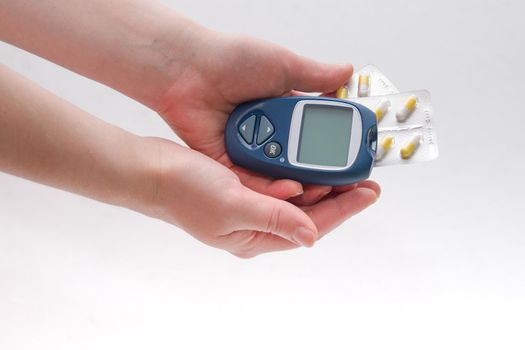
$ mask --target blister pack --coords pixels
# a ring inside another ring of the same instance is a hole
[[[437,158],[438,154],[437,136],[433,124],[433,114],[430,95],[428,91],[422,90],[400,93],[392,82],[374,66],[368,65],[355,73],[350,82],[345,86],[340,88],[337,93],[337,97],[354,101],[363,105],[374,111],[378,125],[378,142],[375,162],[374,166],[380,166],[400,164],[409,164],[417,162],[429,161]]]

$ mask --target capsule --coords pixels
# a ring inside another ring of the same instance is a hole
[[[348,87],[346,86],[342,86],[337,90],[336,97],[339,99],[347,99],[348,97]]]
[[[359,75],[358,84],[358,96],[360,97],[364,97],[369,96],[370,92],[370,73],[366,72]]]
[[[378,104],[375,109],[374,112],[376,116],[377,123],[378,123],[382,120],[384,116],[388,111],[391,105],[390,101],[386,99],[382,99]]]
[[[416,107],[417,103],[417,96],[413,95],[409,96],[404,105],[402,109],[396,113],[396,118],[399,122],[403,122],[407,120],[414,111]]]
[[[378,150],[377,148],[376,157],[376,161],[381,161],[387,154],[393,146],[394,144],[394,137],[390,135],[386,135],[380,140]]]
[[[401,158],[406,160],[411,158],[414,154],[418,148],[420,144],[422,138],[421,134],[417,133],[419,134],[414,134],[408,142],[401,148],[400,153]]]

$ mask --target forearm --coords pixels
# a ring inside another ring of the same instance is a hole
[[[192,63],[204,41],[210,36],[202,34],[209,31],[155,1],[133,0],[108,1],[104,0],[15,0],[0,0],[0,39],[10,43],[114,88],[150,107],[157,109],[163,94]]]
[[[140,205],[145,205],[154,201],[153,196],[155,192],[155,178],[152,174],[156,159],[144,145],[144,139],[108,124],[80,110],[0,65],[0,171],[8,173],[86,196],[101,201],[138,210]]]

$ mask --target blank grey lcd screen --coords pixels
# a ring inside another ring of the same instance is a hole
[[[344,107],[324,105],[305,105],[304,108],[300,134],[297,158],[298,162],[312,165],[344,167],[347,165],[352,124],[353,116],[353,109]]]

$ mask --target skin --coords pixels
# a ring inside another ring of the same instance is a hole
[[[257,98],[279,96],[315,91],[329,93],[349,79],[353,69],[351,65],[329,65],[307,59],[274,44],[242,36],[214,32],[187,19],[155,2],[136,0],[107,1],[53,0],[0,0],[0,38],[118,90],[155,110],[186,143],[191,149],[157,138],[142,138],[105,123],[50,94],[5,68],[1,69],[0,108],[0,170],[84,195],[105,202],[126,207],[179,226],[206,244],[226,250],[240,257],[250,257],[267,252],[309,246],[342,222],[374,203],[380,192],[379,186],[370,180],[354,185],[336,187],[303,185],[293,180],[272,180],[233,165],[225,152],[223,131],[228,116],[238,103]]]

